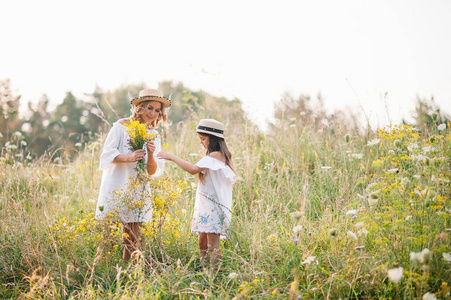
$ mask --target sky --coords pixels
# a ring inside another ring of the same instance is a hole
[[[123,85],[144,83],[152,89],[165,79],[183,83],[186,87],[207,92],[218,97],[239,98],[250,118],[264,129],[273,114],[274,105],[286,92],[294,96],[309,95],[314,99],[320,92],[329,113],[337,109],[353,111],[361,115],[366,114],[373,126],[382,127],[390,121],[396,123],[412,116],[417,97],[424,99],[434,98],[437,105],[448,115],[451,110],[451,0],[390,0],[246,1],[174,1],[102,1],[47,1],[18,0],[0,2],[0,27],[2,31],[0,42],[0,80],[9,78],[15,94],[22,95],[22,103],[37,102],[45,93],[53,105],[60,104],[67,91],[82,99],[97,86],[105,90],[113,90]]]

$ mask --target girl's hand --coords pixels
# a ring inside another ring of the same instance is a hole
[[[145,150],[141,149],[140,150],[134,151],[130,156],[130,160],[131,162],[135,162],[140,160],[144,158],[145,154]]]
[[[148,155],[153,155],[154,151],[155,151],[156,147],[153,141],[150,141],[146,143],[146,147],[148,152]]]
[[[160,151],[157,155],[157,157],[161,159],[172,160],[173,156],[171,153]]]

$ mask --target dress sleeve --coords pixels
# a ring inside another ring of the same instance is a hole
[[[214,171],[221,170],[225,178],[229,180],[232,183],[236,182],[235,181],[235,173],[223,162],[210,156],[205,156],[194,165],[198,166],[200,168],[206,168]]]
[[[121,134],[119,126],[115,122],[110,130],[105,141],[102,153],[100,157],[100,167],[99,165],[100,170],[105,170],[111,166],[115,157],[121,154],[119,150],[118,151],[120,140]]]

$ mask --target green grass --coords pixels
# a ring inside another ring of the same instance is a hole
[[[287,126],[282,124],[276,134],[266,135],[247,125],[228,140],[239,179],[234,186],[234,204],[230,239],[221,243],[222,262],[218,271],[202,271],[197,248],[197,237],[190,230],[197,179],[167,162],[166,172],[171,182],[186,182],[179,198],[170,208],[170,214],[179,221],[173,227],[162,229],[162,244],[157,236],[145,236],[143,256],[136,264],[125,264],[121,258],[120,232],[108,235],[113,225],[95,221],[93,217],[101,175],[98,164],[102,140],[91,144],[81,151],[75,161],[59,164],[44,159],[31,163],[11,164],[12,152],[5,152],[0,162],[0,298],[129,299],[140,298],[185,299],[192,298],[245,299],[339,299],[419,299],[427,292],[435,293],[438,298],[445,299],[450,292],[451,264],[444,259],[443,253],[450,253],[450,178],[451,138],[449,128],[442,131],[436,129],[418,134],[409,127],[387,134],[375,134],[371,138],[380,138],[380,142],[372,146],[367,145],[368,140],[358,135],[334,130]],[[168,150],[194,163],[203,155],[195,133],[182,128],[177,137],[168,135]],[[422,264],[410,260],[410,252],[420,252],[426,248],[430,250],[431,258]],[[400,266],[405,270],[399,284],[392,283],[387,276],[387,270]],[[299,220],[292,217],[292,212],[301,212]],[[292,232],[296,225],[302,226],[299,232]]]

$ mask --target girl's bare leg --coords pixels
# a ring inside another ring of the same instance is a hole
[[[139,245],[140,240],[139,239],[139,232],[141,223],[137,222],[133,223],[123,223],[123,244],[124,242],[123,258],[126,262],[127,261],[131,258],[131,254],[136,250],[138,245]]]
[[[218,263],[220,258],[219,245],[220,239],[220,235],[218,234],[209,233],[207,234],[208,246],[207,244],[208,253],[210,261],[212,267],[216,267]]]
[[[199,233],[199,237],[198,238],[201,261],[202,259],[203,261],[206,257],[208,246],[208,241],[207,234],[205,233]]]

